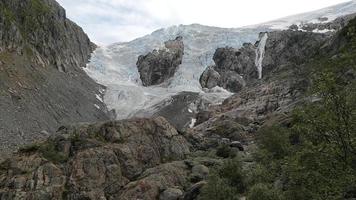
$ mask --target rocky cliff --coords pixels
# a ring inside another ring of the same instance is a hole
[[[144,86],[148,86],[160,84],[169,78],[173,77],[179,65],[182,64],[182,61],[184,53],[184,46],[182,37],[178,37],[174,40],[170,40],[165,43],[165,49],[156,50],[144,56],[139,56],[137,63],[138,70],[140,74],[140,77]]]
[[[310,57],[311,57],[318,53],[320,47],[330,36],[325,34],[321,34],[309,32],[286,30],[288,31],[277,31],[266,33],[261,33],[261,40],[253,45],[248,43],[243,45],[242,49],[236,49],[228,47],[224,48],[218,48],[214,54],[214,58],[215,65],[207,68],[201,76],[200,81],[202,87],[210,89],[219,86],[236,93],[241,91],[247,84],[252,84],[259,79],[267,79],[267,78],[275,75],[273,71],[283,68],[292,68],[301,64]],[[261,59],[261,63],[258,63],[259,50],[261,42],[264,42],[263,47],[263,56]],[[262,41],[265,36],[266,41]],[[259,64],[261,68],[259,72]]]
[[[103,89],[87,76],[82,69],[87,63],[91,53],[95,47],[81,28],[66,18],[65,10],[54,0],[0,0],[0,7],[0,116],[0,147],[1,151],[12,149],[18,145],[32,141],[55,130],[61,125],[74,122],[93,121],[108,119],[101,98]]]

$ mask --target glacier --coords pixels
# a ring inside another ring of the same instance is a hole
[[[171,97],[182,91],[187,91],[200,93],[203,98],[214,104],[220,103],[232,94],[221,88],[215,88],[208,91],[202,89],[199,83],[200,76],[206,68],[214,63],[212,59],[216,49],[220,47],[227,47],[239,48],[245,43],[255,43],[259,38],[260,33],[271,31],[278,29],[287,29],[290,25],[295,24],[299,25],[305,23],[324,23],[332,20],[338,17],[356,12],[356,0],[316,11],[293,16],[261,24],[239,28],[222,28],[205,26],[197,24],[174,26],[158,30],[153,33],[129,42],[116,43],[108,46],[98,47],[92,55],[90,62],[85,69],[88,75],[100,84],[106,86],[106,90],[103,99],[109,110],[115,110],[118,119],[132,118],[145,112],[144,116],[148,116],[157,111],[157,105],[163,102],[168,102]],[[136,64],[138,56],[144,55],[155,49],[164,48],[164,42],[175,38],[182,35],[185,47],[183,62],[178,69],[173,78],[157,86],[143,87],[140,78]],[[262,65],[264,48],[268,35],[265,34],[259,44],[258,59],[256,56],[256,66],[259,70],[259,78],[262,78]]]

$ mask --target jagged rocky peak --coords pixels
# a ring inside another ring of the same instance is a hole
[[[138,57],[137,65],[141,80],[143,85],[146,86],[157,85],[162,83],[168,79],[173,77],[178,67],[182,63],[184,52],[184,48],[183,37],[179,36],[174,40],[170,40],[165,42],[165,48],[157,50],[154,50],[146,55],[142,55]]]

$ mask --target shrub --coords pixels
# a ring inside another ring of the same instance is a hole
[[[250,190],[247,197],[247,200],[281,200],[282,198],[279,192],[272,187],[270,187],[264,184],[255,184]]]
[[[214,173],[211,174],[208,180],[208,184],[202,188],[202,190],[200,195],[198,199],[201,200],[237,200],[239,199],[239,195],[235,188],[234,188],[230,185],[226,179],[222,179],[218,174]]]
[[[204,187],[200,196],[200,199],[205,200],[238,200],[242,193],[245,192],[246,186],[244,172],[243,174],[241,163],[239,159],[235,158],[235,159],[225,161],[223,165],[219,168],[212,172],[208,180],[208,184]]]
[[[265,127],[260,130],[258,134],[258,141],[259,147],[263,150],[264,150],[275,159],[280,159],[288,155],[291,146],[289,138],[289,131],[285,128],[284,128],[277,126],[273,126],[271,127]]]
[[[236,156],[236,154],[233,150],[229,145],[223,144],[224,145],[220,145],[217,149],[216,155],[223,158],[230,158],[228,157],[232,158]]]
[[[238,191],[236,192],[242,193],[244,192],[246,188],[245,185],[245,179],[241,163],[239,159],[236,158],[232,160],[227,160],[223,165],[218,171],[219,172],[219,176],[227,180],[228,183]]]
[[[67,161],[68,159],[69,158],[57,149],[54,142],[50,141],[47,141],[49,142],[38,144],[34,144],[28,145],[19,149],[19,152],[22,153],[31,153],[38,152],[46,159],[54,163],[62,163]]]

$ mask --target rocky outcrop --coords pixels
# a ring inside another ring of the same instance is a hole
[[[135,113],[134,117],[151,117],[151,116],[155,117],[162,116],[174,126],[178,131],[182,132],[186,129],[189,128],[195,124],[195,117],[199,110],[204,110],[208,105],[212,103],[211,100],[204,98],[204,96],[198,93],[192,92],[181,92],[168,98],[154,105],[148,109],[139,111]]]
[[[200,79],[201,87],[210,89],[217,86],[222,87],[231,91],[232,92],[238,92],[247,84],[242,76],[251,77],[256,76],[257,72],[254,61],[255,60],[250,59],[256,56],[254,45],[249,44],[245,44],[240,50],[228,47],[224,48],[218,48],[215,53],[213,59],[215,63],[215,66],[208,67],[203,73]]]
[[[353,19],[356,15],[356,14],[349,14],[351,15],[347,15],[339,17],[332,21],[328,22],[326,22],[330,19],[326,18],[320,18],[317,20],[321,23],[303,23],[298,25],[294,24],[289,27],[291,30],[300,31],[319,32],[330,33],[341,30],[343,28],[349,23],[349,21]]]
[[[312,32],[293,31],[290,30],[286,31],[278,31],[267,33],[261,33],[261,40],[254,45],[250,44],[244,44],[242,48],[238,50],[229,47],[217,49],[214,55],[215,66],[208,67],[202,75],[200,79],[200,82],[203,88],[212,88],[218,86],[222,87],[232,92],[237,93],[241,91],[246,85],[250,85],[260,78],[264,78],[265,79],[271,76],[274,70],[286,69],[294,67],[303,63],[310,57],[316,54],[321,46],[330,36],[324,34],[310,33]],[[263,54],[260,58],[262,62],[258,63],[257,57],[259,48],[264,48]],[[258,64],[261,64],[262,70],[260,73]],[[265,42],[263,47],[259,46],[261,42]],[[267,37],[262,37],[266,34],[269,36]],[[267,39],[266,41],[262,41],[262,39]]]
[[[0,151],[9,151],[21,145],[46,136],[54,131],[61,125],[76,122],[107,120],[106,108],[102,101],[102,93],[104,88],[98,85],[91,79],[86,74],[82,69],[87,63],[91,53],[95,47],[81,28],[66,18],[65,10],[54,0],[0,0],[0,112]]]
[[[24,148],[14,157],[3,162],[0,166],[0,199],[101,199],[158,199],[161,192],[173,187],[182,187],[188,182],[188,178],[191,171],[190,167],[182,161],[190,151],[187,141],[163,118],[155,118],[153,119],[139,119],[61,127],[57,133],[44,142]],[[168,191],[161,196],[167,196]]]
[[[182,62],[183,57],[184,53],[184,46],[182,37],[178,37],[174,40],[170,40],[165,43],[165,48],[151,52],[144,56],[143,55],[139,56],[137,63],[138,70],[140,74],[140,77],[144,86],[158,85],[170,78],[174,75],[178,67]]]
[[[210,66],[204,71],[199,80],[202,87],[205,88],[211,89],[219,85],[221,79],[221,75],[216,71],[215,70],[213,66]]]

